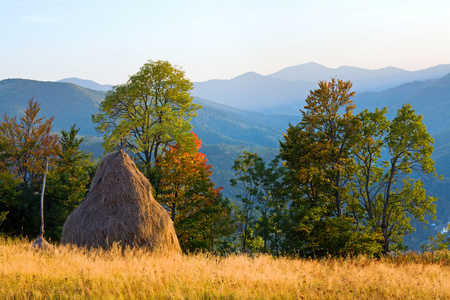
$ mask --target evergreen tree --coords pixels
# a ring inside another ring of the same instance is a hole
[[[47,236],[54,240],[59,240],[64,222],[73,210],[80,204],[87,192],[94,173],[94,164],[90,155],[79,149],[84,138],[76,138],[79,131],[74,124],[69,131],[61,130],[61,134],[60,141],[61,149],[56,160],[56,165],[51,171],[48,176],[45,199],[45,224]]]

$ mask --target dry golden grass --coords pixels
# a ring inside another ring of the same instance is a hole
[[[0,238],[0,298],[5,299],[168,299],[380,299],[443,299],[450,298],[450,268],[444,260],[436,262],[410,259],[390,259],[374,260],[361,257],[353,259],[334,259],[318,260],[275,258],[263,255],[255,257],[233,255],[225,258],[221,258],[205,254],[169,256],[152,256],[140,251],[87,251],[59,246],[56,251],[39,251],[32,248],[31,243],[25,240],[6,240]]]

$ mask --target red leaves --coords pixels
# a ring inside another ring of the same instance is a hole
[[[183,147],[179,144],[170,147],[157,159],[156,164],[161,169],[160,193],[160,200],[167,203],[170,208],[170,203],[176,203],[178,208],[177,213],[177,218],[184,218],[197,210],[201,207],[206,207],[212,204],[222,188],[214,188],[214,183],[209,179],[212,173],[211,166],[207,162],[206,156],[198,151],[201,147],[201,140],[193,132],[191,142],[196,147]]]
[[[40,108],[39,104],[32,99],[28,103],[28,108],[24,111],[24,115],[20,119],[20,123],[17,123],[17,117],[10,118],[6,115],[3,116],[3,121],[0,125],[0,137],[2,141],[0,152],[4,158],[0,162],[1,168],[9,171],[17,177],[28,183],[38,180],[43,173],[45,168],[45,158],[56,156],[60,149],[58,136],[51,133],[53,117],[45,120],[45,117],[41,118],[37,118]]]

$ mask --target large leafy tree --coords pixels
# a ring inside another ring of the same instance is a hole
[[[104,101],[99,105],[100,112],[92,117],[94,123],[98,123],[96,129],[105,136],[104,149],[110,150],[124,139],[128,142],[126,147],[131,148],[135,154],[139,164],[155,184],[152,174],[152,163],[167,147],[183,141],[188,137],[191,129],[190,119],[195,116],[195,111],[200,107],[193,103],[190,93],[193,85],[185,76],[185,72],[166,61],[149,61],[141,67],[139,71],[130,77],[126,84],[116,86],[106,94]]]
[[[362,123],[360,142],[353,150],[356,164],[356,175],[353,190],[354,197],[348,209],[354,217],[357,224],[366,230],[379,234],[384,254],[389,252],[392,243],[396,248],[402,248],[402,237],[416,229],[411,224],[411,218],[421,222],[426,222],[426,216],[435,217],[435,207],[433,203],[436,199],[427,195],[422,181],[417,178],[423,175],[434,176],[434,162],[431,158],[433,141],[422,122],[422,116],[416,115],[410,104],[405,104],[398,110],[397,115],[392,121],[388,121],[385,116],[387,112],[386,108],[372,112],[365,110],[358,115]]]
[[[351,90],[352,84],[348,81],[337,80],[333,78],[330,82],[320,81],[318,89],[312,91],[306,99],[304,110],[300,110],[302,114],[302,120],[296,125],[290,125],[284,136],[284,141],[280,141],[280,157],[286,162],[286,166],[290,171],[290,177],[292,197],[290,221],[285,227],[288,245],[295,251],[301,250],[316,255],[330,253],[339,248],[350,247],[347,242],[354,230],[351,218],[345,214],[345,209],[348,198],[348,183],[352,181],[353,171],[353,165],[351,155],[353,147],[357,144],[360,124],[359,119],[352,114],[355,107],[352,98],[355,94]]]
[[[280,155],[285,161],[289,171],[286,177],[289,186],[290,202],[284,228],[286,249],[315,255],[340,254],[348,252],[387,253],[392,243],[397,247],[401,247],[402,236],[415,230],[410,222],[412,218],[425,223],[427,215],[433,217],[435,213],[434,198],[427,195],[422,181],[416,178],[420,175],[434,175],[434,163],[431,158],[433,142],[422,122],[422,116],[417,116],[409,103],[403,106],[392,121],[385,119],[386,109],[370,112],[366,110],[355,116],[351,113],[353,105],[347,97],[352,95],[349,83],[333,80],[329,83],[319,83],[319,89],[311,92],[306,105],[302,121],[295,126],[290,125],[282,141]]]
[[[433,203],[436,199],[427,195],[423,181],[417,178],[424,175],[436,177],[434,163],[431,157],[433,150],[433,140],[428,133],[420,115],[416,115],[410,104],[405,104],[398,110],[395,118],[390,123],[384,119],[385,110],[372,113],[364,111],[360,114],[362,120],[366,119],[363,127],[366,131],[366,140],[365,147],[361,147],[357,158],[360,163],[364,161],[362,170],[367,174],[372,174],[372,177],[365,176],[361,186],[364,186],[365,193],[360,193],[360,198],[365,200],[368,205],[364,207],[366,211],[366,217],[370,222],[375,230],[381,231],[383,242],[383,253],[389,252],[391,242],[396,246],[401,245],[403,236],[415,230],[411,224],[411,217],[421,222],[426,222],[426,215],[434,217],[436,211]],[[380,151],[381,141],[387,155],[381,165],[376,164]],[[370,143],[377,154],[373,157],[369,149]],[[369,141],[372,136],[375,143]],[[369,160],[373,165],[368,165]],[[368,129],[372,131],[367,134]]]
[[[191,147],[181,144],[176,144],[163,150],[163,154],[156,159],[156,166],[159,170],[161,177],[157,200],[167,208],[174,222],[178,238],[182,247],[186,251],[192,251],[198,249],[217,250],[222,239],[234,232],[233,223],[231,219],[231,211],[228,201],[222,198],[220,193],[221,187],[217,188],[210,178],[212,174],[211,166],[207,161],[206,156],[198,151],[201,147],[201,141],[193,132],[186,143],[195,146]]]

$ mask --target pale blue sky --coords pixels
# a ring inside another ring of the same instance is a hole
[[[13,78],[24,78],[53,81],[68,77],[75,77],[93,80],[103,84],[122,84],[148,60],[167,60],[182,67],[191,81],[202,81],[212,79],[228,79],[250,71],[266,75],[287,67],[313,61],[328,67],[347,65],[371,69],[394,66],[410,70],[418,70],[437,65],[450,63],[450,1],[446,0],[318,0],[312,1],[292,0],[188,1],[54,0],[0,0],[0,79]]]

